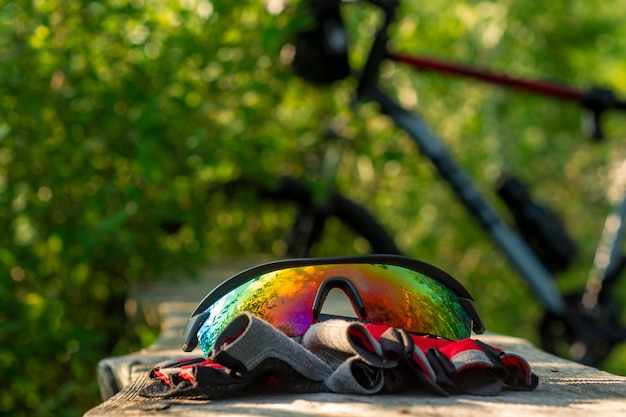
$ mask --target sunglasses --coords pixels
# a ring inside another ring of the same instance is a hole
[[[183,351],[191,352],[198,344],[206,355],[210,353],[219,334],[238,314],[247,311],[264,320],[288,336],[295,337],[303,335],[313,323],[340,316],[321,314],[322,306],[329,292],[335,288],[341,289],[349,299],[359,321],[403,329],[409,332],[456,340],[469,337],[472,331],[483,334],[485,328],[475,301],[463,286],[449,274],[425,262],[397,255],[367,255],[362,256],[330,258],[290,259],[262,264],[239,273],[220,284],[202,300],[188,321],[184,333]]]

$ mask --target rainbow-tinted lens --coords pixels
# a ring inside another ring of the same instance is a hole
[[[323,269],[319,267],[301,267],[281,270],[264,274],[254,278],[227,293],[214,304],[207,308],[208,317],[198,332],[198,339],[202,350],[206,353],[212,349],[214,341],[223,328],[232,321],[235,316],[242,312],[247,311],[266,321],[279,330],[289,336],[300,336],[311,326],[313,314],[312,306],[319,286],[323,280],[319,277]]]
[[[356,290],[365,307],[365,318],[372,323],[404,329],[408,331],[456,340],[471,336],[472,322],[479,318],[469,294],[459,294],[459,288],[464,291],[460,285],[449,276],[444,279],[437,275],[446,273],[424,263],[426,272],[393,264],[373,263],[329,263],[287,267],[251,275],[237,285],[227,286],[226,290],[218,288],[205,299],[196,318],[203,321],[193,326],[197,331],[197,339],[205,355],[210,352],[219,333],[241,312],[247,311],[266,321],[289,336],[299,336],[305,333],[314,320],[314,304],[319,290],[327,282],[348,281],[354,285],[343,289],[349,291]],[[235,282],[242,280],[234,277]],[[482,322],[477,326],[482,329]]]

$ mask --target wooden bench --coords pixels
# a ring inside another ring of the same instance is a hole
[[[148,372],[155,363],[178,357],[201,356],[201,352],[184,353],[180,348],[182,331],[189,315],[207,292],[221,281],[248,266],[264,261],[260,258],[246,261],[227,261],[213,265],[202,272],[200,279],[194,280],[181,278],[168,281],[157,281],[135,285],[127,309],[134,314],[142,314],[147,320],[158,321],[163,329],[159,337],[151,347],[136,353],[102,360],[98,367],[98,378],[104,402],[86,413],[85,417],[176,415],[184,417],[190,416],[235,415],[274,417],[293,416],[340,416],[379,417],[383,415],[458,416],[558,416],[626,416],[626,377],[617,376],[550,355],[522,339],[494,334],[481,335],[477,338],[484,342],[519,354],[528,360],[541,381],[534,392],[505,391],[495,397],[483,397],[460,395],[445,398],[427,394],[411,393],[364,396],[327,393],[267,395],[208,401],[158,400],[142,398],[137,393],[149,383]]]

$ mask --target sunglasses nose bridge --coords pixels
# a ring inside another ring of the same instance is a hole
[[[333,277],[325,280],[320,286],[317,292],[312,309],[313,311],[313,320],[315,323],[319,319],[323,305],[327,296],[332,289],[337,288],[341,289],[344,292],[351,302],[354,309],[360,319],[363,320],[367,318],[365,304],[358,290],[352,281],[345,277]]]

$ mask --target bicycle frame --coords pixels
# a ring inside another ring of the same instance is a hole
[[[618,99],[611,90],[603,88],[594,88],[586,92],[564,85],[543,81],[515,78],[502,74],[495,73],[491,71],[443,61],[432,58],[417,56],[413,56],[401,53],[391,53],[388,58],[393,61],[407,64],[421,70],[430,70],[440,73],[477,79],[492,84],[510,88],[518,89],[548,97],[579,103],[591,114],[591,131],[590,136],[595,140],[603,140],[605,136],[602,130],[602,116],[607,110],[612,109],[626,111],[626,102]]]
[[[421,118],[396,103],[387,95],[379,89],[368,90],[367,99],[379,104],[383,113],[390,117],[399,128],[405,131],[408,135],[417,145],[421,153],[433,163],[440,175],[449,185],[455,194],[499,249],[505,254],[512,265],[528,283],[536,294],[550,311],[558,315],[563,315],[565,311],[565,303],[549,272],[519,235],[509,227],[476,188],[467,173],[459,166],[451,155],[442,141],[432,132]]]
[[[535,294],[550,311],[559,316],[565,316],[566,304],[550,273],[521,237],[511,228],[506,223],[497,212],[476,188],[470,177],[456,162],[443,142],[429,128],[423,119],[416,114],[404,108],[378,87],[378,73],[381,62],[393,56],[388,52],[387,45],[389,40],[388,29],[393,20],[397,2],[380,0],[375,3],[385,11],[385,18],[376,34],[357,89],[358,98],[363,101],[372,101],[378,104],[382,113],[387,114],[400,129],[405,131],[418,147],[422,155],[429,159],[437,169],[439,174],[448,184],[459,199],[497,247],[502,251],[515,269],[529,285]]]
[[[626,329],[609,327],[598,329],[580,322],[577,316],[572,316],[565,298],[559,290],[551,273],[518,232],[511,228],[476,188],[468,174],[458,165],[442,140],[433,133],[422,118],[400,105],[378,86],[380,63],[386,60],[407,64],[417,68],[473,78],[510,88],[515,88],[559,99],[578,102],[591,113],[592,137],[598,141],[604,137],[601,127],[601,118],[604,112],[611,109],[626,110],[626,102],[617,99],[610,90],[598,89],[583,92],[567,86],[550,83],[517,79],[487,71],[425,58],[390,52],[388,30],[394,19],[398,0],[366,0],[384,11],[384,18],[373,40],[368,58],[358,79],[357,98],[361,101],[376,102],[380,107],[380,111],[391,119],[397,127],[406,132],[418,147],[422,155],[429,159],[443,179],[496,246],[525,281],[551,314],[561,319],[585,340],[595,340],[598,336],[613,342],[626,340]],[[623,266],[620,248],[624,233],[626,213],[626,195],[607,220],[601,244],[596,255],[596,261],[580,303],[587,312],[583,314],[591,315],[609,289]]]

